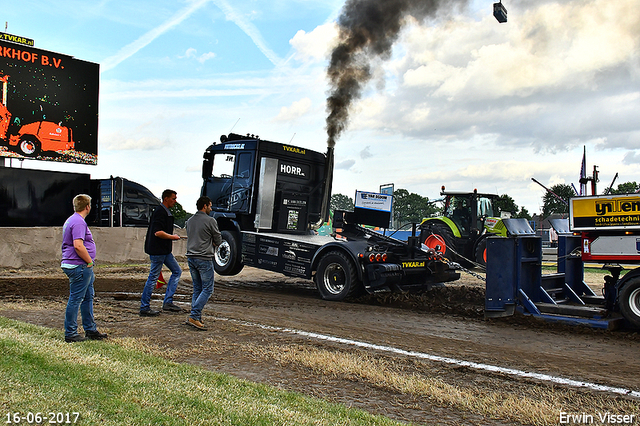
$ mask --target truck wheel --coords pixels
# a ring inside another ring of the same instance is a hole
[[[635,328],[640,328],[640,276],[629,280],[622,288],[619,294],[619,301],[621,313],[630,324]]]
[[[440,251],[447,259],[456,260],[453,253],[456,249],[453,234],[451,230],[448,226],[438,223],[428,224],[426,229],[423,230],[423,236],[422,241],[427,246],[434,249],[438,246],[440,246]]]
[[[216,246],[214,256],[214,268],[217,273],[221,275],[235,275],[243,269],[243,265],[241,261],[240,246],[237,235],[232,232],[224,230],[221,233],[223,241],[221,245]]]
[[[351,260],[343,253],[339,251],[331,251],[322,257],[319,263],[315,278],[317,288],[322,298],[325,300],[339,301],[351,296],[355,296],[360,287],[358,281],[355,266]]]
[[[27,138],[22,138],[18,144],[18,148],[19,152],[28,157],[33,157],[39,154],[40,150],[40,145],[38,141]]]
[[[487,238],[482,238],[479,242],[476,248],[475,253],[475,262],[485,267],[487,262],[486,256],[487,242]]]

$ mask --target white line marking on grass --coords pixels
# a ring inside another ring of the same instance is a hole
[[[228,318],[214,317],[219,320],[234,322],[247,326],[261,328],[267,330],[293,334],[310,338],[344,344],[367,349],[371,349],[422,359],[470,368],[489,372],[500,373],[512,376],[534,379],[541,381],[575,387],[582,388],[640,398],[640,392],[628,389],[603,385],[560,377],[534,372],[530,372],[509,368],[500,367],[492,365],[462,360],[419,352],[405,350],[389,346],[375,344],[311,332],[282,327],[272,326],[266,325]]]

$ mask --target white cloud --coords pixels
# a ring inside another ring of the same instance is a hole
[[[282,107],[278,115],[276,116],[275,121],[289,121],[294,120],[306,114],[310,109],[312,105],[312,101],[306,97],[298,101],[293,102],[290,107]]]
[[[332,48],[337,43],[338,29],[336,23],[332,22],[318,26],[312,31],[308,33],[303,30],[299,30],[289,42],[295,51],[295,57],[302,62],[308,61],[317,62],[326,60]]]
[[[435,88],[434,96],[463,98],[468,97],[494,99],[506,96],[528,96],[534,91],[550,87],[573,86],[594,87],[596,74],[611,67],[627,63],[635,56],[640,46],[637,28],[640,24],[640,15],[628,12],[640,6],[637,0],[625,0],[612,3],[604,0],[572,1],[565,4],[545,3],[518,14],[505,25],[495,25],[491,16],[477,22],[468,19],[455,21],[443,26],[410,26],[404,38],[407,55],[401,59],[405,69],[403,80],[405,85]]]
[[[373,157],[373,155],[371,152],[370,146],[366,146],[360,153],[360,157],[363,159],[367,159]]]
[[[345,160],[340,162],[337,162],[334,167],[338,170],[348,170],[352,168],[355,164],[355,160],[351,159],[350,159]]]
[[[184,56],[180,57],[183,58],[195,58],[197,55],[197,50],[194,48],[188,48]]]
[[[216,54],[213,52],[209,52],[201,55],[197,58],[198,62],[203,63],[208,60],[216,57]]]
[[[195,59],[202,64],[206,61],[210,59],[216,58],[216,54],[214,52],[210,52],[200,55],[197,54],[197,50],[194,48],[189,48],[185,53],[185,55],[180,57],[181,58],[191,58]]]
[[[116,151],[139,150],[151,150],[160,149],[171,145],[168,140],[148,136],[144,136],[139,138],[134,138],[126,137],[119,133],[114,133],[101,138],[100,143],[101,148]]]

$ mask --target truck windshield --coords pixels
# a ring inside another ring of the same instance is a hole
[[[235,154],[219,153],[214,155],[213,162],[212,177],[217,178],[224,178],[229,179],[233,174],[234,167],[235,161]]]

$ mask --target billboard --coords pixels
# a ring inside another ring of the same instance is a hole
[[[632,228],[636,229],[640,224],[640,194],[619,194],[619,195],[580,197],[570,199],[570,227],[572,231],[583,231],[603,229],[623,229]]]
[[[2,89],[0,104],[0,157],[29,158],[37,160],[97,165],[99,68],[99,64],[79,60],[69,56],[39,49],[26,45],[9,42],[4,37],[0,39],[0,82]]]

